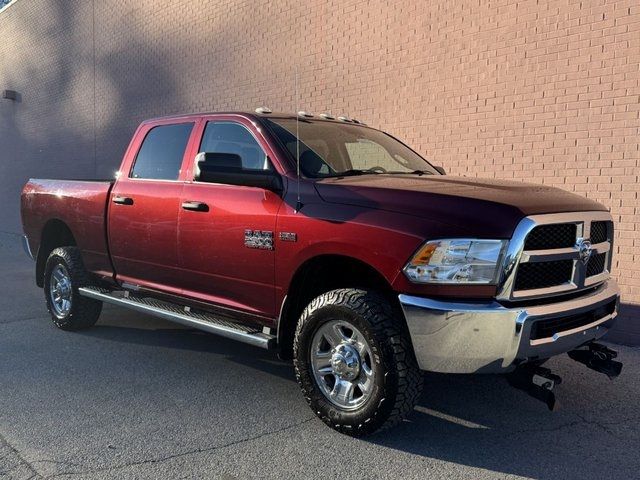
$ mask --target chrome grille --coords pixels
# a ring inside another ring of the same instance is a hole
[[[527,290],[551,287],[570,281],[573,270],[573,260],[559,260],[557,261],[538,263],[525,263],[519,266],[515,284],[515,290]]]
[[[609,233],[608,234],[610,222],[601,221],[597,221],[592,223],[591,228],[591,232],[590,239],[593,244],[604,242],[610,240]]]
[[[528,236],[525,245],[525,250],[533,250],[559,248],[572,247],[576,241],[576,234],[577,224],[565,223],[559,224],[542,225],[534,228]]]
[[[530,216],[522,220],[516,229],[505,257],[503,277],[499,286],[498,299],[512,301],[545,297],[578,291],[588,288],[603,282],[609,278],[613,232],[613,226],[610,214],[606,212],[578,212],[568,213]]]
[[[596,254],[591,257],[588,262],[587,267],[586,276],[589,277],[600,274],[605,270],[606,260],[606,253]]]

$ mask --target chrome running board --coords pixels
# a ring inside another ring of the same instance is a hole
[[[223,317],[201,311],[193,311],[188,307],[178,305],[148,297],[143,297],[136,293],[125,291],[112,291],[97,287],[80,287],[79,292],[82,296],[104,302],[118,305],[190,327],[266,349],[274,349],[276,345],[276,337],[265,333],[258,327],[236,323]]]

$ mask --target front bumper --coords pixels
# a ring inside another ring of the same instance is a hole
[[[480,303],[450,302],[405,295],[398,295],[407,322],[418,364],[422,370],[447,373],[504,373],[511,370],[520,363],[548,358],[574,349],[586,343],[602,337],[614,324],[619,302],[619,290],[614,280],[608,280],[595,291],[580,297],[549,304],[508,308],[495,301]],[[572,319],[600,310],[615,301],[615,309],[578,327],[558,328],[553,336],[532,338],[533,327],[536,322],[550,320]]]

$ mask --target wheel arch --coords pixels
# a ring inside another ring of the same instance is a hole
[[[340,254],[321,254],[308,259],[298,267],[291,279],[279,315],[277,332],[280,357],[284,359],[292,359],[293,339],[297,322],[303,310],[312,299],[325,292],[340,288],[354,288],[373,289],[386,296],[393,302],[397,302],[392,286],[382,273],[368,263],[354,257]]]
[[[36,283],[41,289],[44,284],[44,271],[47,260],[51,252],[56,248],[67,246],[77,246],[77,243],[71,230],[65,222],[59,219],[50,219],[44,226],[41,233],[40,242],[36,259]]]

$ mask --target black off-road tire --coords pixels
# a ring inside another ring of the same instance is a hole
[[[353,436],[362,436],[398,425],[413,409],[422,391],[422,375],[417,364],[406,324],[398,307],[393,306],[392,302],[378,293],[359,289],[338,289],[323,294],[313,300],[304,310],[298,323],[294,340],[294,366],[297,380],[307,401],[312,409],[327,425],[340,432]],[[372,396],[357,410],[342,409],[330,402],[320,389],[313,373],[310,360],[312,339],[316,331],[326,322],[335,319],[345,321],[356,327],[365,337],[371,348],[375,369],[375,382]]]
[[[91,285],[91,279],[84,267],[79,249],[75,247],[61,247],[53,250],[47,260],[44,273],[44,292],[48,310],[51,315],[53,323],[62,330],[73,331],[91,327],[98,321],[102,308],[102,302],[81,296],[77,290],[81,287]],[[69,312],[64,315],[57,314],[51,296],[51,278],[53,270],[61,264],[69,274],[71,281],[71,307]]]

